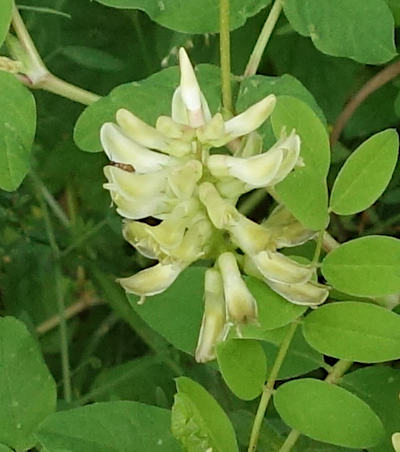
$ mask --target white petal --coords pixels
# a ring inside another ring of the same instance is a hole
[[[202,164],[197,160],[191,160],[184,165],[176,168],[170,172],[168,179],[169,184],[174,194],[179,198],[187,198],[191,197],[196,186],[202,175]]]
[[[168,139],[160,132],[156,129],[150,126],[132,113],[125,109],[119,109],[116,114],[116,119],[118,124],[129,137],[140,144],[149,148],[164,151],[168,148]]]
[[[189,119],[188,112],[182,98],[181,92],[181,88],[179,86],[174,92],[172,100],[171,116],[174,121],[181,124],[189,125]]]
[[[217,262],[222,275],[225,299],[227,310],[229,320],[230,319],[236,323],[245,323],[257,320],[257,305],[256,301],[250,292],[242,278],[234,255],[228,251],[220,255]]]
[[[126,278],[122,278],[118,280],[121,285],[128,293],[132,293],[141,296],[148,296],[155,295],[164,291],[172,284],[184,268],[184,265],[179,263],[163,264],[159,263],[159,264],[141,271],[130,277]]]
[[[158,218],[162,215],[170,211],[172,200],[166,196],[162,196],[150,198],[128,198],[116,191],[110,190],[110,193],[113,201],[117,207],[117,212],[122,216],[128,219],[133,219],[133,220],[145,218],[151,216]]]
[[[222,279],[220,273],[214,269],[208,269],[205,273],[204,301],[205,305],[203,318],[196,350],[195,355],[196,362],[206,362],[215,359],[215,345],[224,337],[226,329],[226,310],[223,291]]]
[[[115,166],[104,166],[104,173],[109,182],[110,183],[104,185],[106,189],[116,191],[122,194],[126,197],[139,198],[152,198],[160,195],[161,192],[165,191],[167,184],[167,172],[163,170],[148,174],[138,174],[125,171]]]
[[[237,211],[235,207],[222,198],[214,185],[209,182],[203,182],[199,188],[199,199],[206,208],[209,217],[214,226],[219,229],[226,228],[228,224],[230,224]]]
[[[277,252],[267,251],[261,251],[261,252],[252,257],[258,269],[264,277],[271,281],[286,284],[299,284],[307,282],[311,277],[314,272],[314,267],[302,265],[283,255]]]
[[[142,255],[150,259],[159,259],[161,256],[160,246],[154,239],[151,235],[149,231],[152,227],[143,222],[133,221],[126,221],[123,226],[123,233],[124,239],[137,249]]]
[[[277,143],[277,147],[283,151],[283,159],[278,171],[275,176],[272,182],[274,185],[280,182],[287,177],[297,164],[299,160],[301,143],[299,136],[293,132],[289,137]]]
[[[231,139],[246,135],[261,126],[270,115],[274,109],[276,104],[276,97],[271,94],[249,108],[244,112],[227,121],[225,124],[226,133],[230,135]]]
[[[181,76],[180,86],[181,90],[181,95],[187,109],[190,111],[201,110],[201,93],[199,85],[192,65],[186,52],[184,48],[181,47],[179,50],[179,60]]]
[[[276,292],[284,298],[294,304],[311,306],[311,307],[320,305],[326,300],[329,294],[329,291],[327,287],[318,283],[312,281],[302,284],[295,284],[291,285],[283,284],[266,280],[266,283]]]
[[[103,147],[109,159],[114,162],[132,165],[135,171],[139,173],[146,173],[156,171],[173,163],[174,159],[170,157],[150,150],[127,137],[118,126],[111,123],[105,123],[101,129],[100,136]]]
[[[395,452],[400,452],[400,434],[399,432],[392,434],[392,442]]]

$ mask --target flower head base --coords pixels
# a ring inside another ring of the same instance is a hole
[[[253,189],[273,187],[285,178],[297,166],[302,165],[300,137],[293,130],[288,136],[285,132],[271,149],[262,153],[262,140],[255,130],[271,115],[276,103],[275,95],[269,95],[242,113],[226,121],[219,112],[212,117],[206,99],[201,91],[193,68],[185,52],[182,48],[179,53],[181,74],[181,81],[173,96],[171,117],[162,116],[157,119],[156,127],[152,127],[127,110],[118,110],[116,117],[117,124],[105,123],[101,130],[101,142],[112,164],[105,167],[104,172],[108,182],[103,186],[109,191],[119,214],[125,218],[123,233],[126,240],[145,256],[158,261],[155,265],[119,281],[126,291],[140,296],[143,303],[145,297],[157,294],[167,289],[184,269],[199,259],[214,259],[216,266],[206,271],[204,296],[205,308],[195,359],[202,362],[215,358],[214,345],[226,337],[230,325],[257,321],[257,303],[242,278],[242,271],[261,279],[284,298],[293,303],[315,306],[324,302],[328,294],[326,287],[313,281],[315,270],[314,266],[300,264],[277,252],[279,248],[301,244],[313,237],[316,232],[307,230],[282,206],[278,206],[263,224],[257,224],[240,213],[235,206],[239,196]],[[241,144],[234,155],[211,153],[209,149],[223,147],[234,140],[240,140]],[[151,226],[143,221],[147,216],[162,220],[157,226]],[[244,256],[235,252],[239,248]]]

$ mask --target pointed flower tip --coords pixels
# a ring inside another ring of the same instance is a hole
[[[194,69],[186,52],[182,47],[179,52],[179,60],[181,76],[181,80],[180,84],[181,90],[181,95],[186,107],[190,111],[201,111],[201,94],[198,82],[195,74]]]

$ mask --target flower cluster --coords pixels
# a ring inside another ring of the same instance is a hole
[[[201,362],[215,358],[214,345],[225,338],[230,326],[257,320],[257,304],[242,278],[242,272],[262,279],[275,291],[292,303],[315,306],[324,302],[328,294],[327,288],[315,281],[315,268],[311,265],[303,265],[278,252],[279,248],[299,245],[313,237],[316,232],[305,229],[284,206],[278,206],[263,224],[254,223],[234,208],[240,196],[253,189],[272,187],[281,181],[298,165],[304,165],[300,156],[300,138],[293,130],[288,136],[284,133],[274,146],[266,152],[262,152],[262,140],[255,130],[271,115],[276,103],[275,95],[269,95],[237,116],[225,121],[220,112],[212,116],[205,98],[199,87],[193,68],[185,51],[181,49],[179,53],[181,76],[180,84],[173,96],[171,117],[160,116],[154,129],[126,109],[120,109],[115,116],[117,124],[105,123],[101,130],[101,142],[111,162],[104,170],[108,182],[104,186],[109,191],[119,214],[126,219],[123,228],[124,237],[144,256],[159,262],[155,265],[119,281],[127,292],[139,295],[142,303],[146,296],[156,295],[168,288],[183,270],[198,259],[214,259],[216,264],[205,272],[205,309],[195,358]],[[158,225],[152,226],[141,220],[149,217],[161,220]],[[223,153],[213,153],[212,148],[223,148]],[[227,154],[227,148],[235,149],[234,154]]]

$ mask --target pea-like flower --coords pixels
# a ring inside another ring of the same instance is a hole
[[[123,232],[125,239],[143,255],[159,262],[119,282],[126,291],[140,296],[143,303],[148,296],[163,292],[172,284],[183,270],[199,259],[214,259],[215,266],[206,271],[204,297],[205,309],[195,357],[200,363],[215,358],[214,345],[226,337],[230,326],[257,321],[257,303],[242,277],[243,272],[265,281],[274,291],[292,303],[313,306],[323,303],[328,295],[328,289],[315,281],[315,266],[300,264],[278,252],[279,248],[299,245],[314,237],[315,232],[305,229],[284,206],[278,206],[264,223],[259,224],[245,217],[235,207],[239,197],[246,192],[259,188],[272,188],[286,177],[298,166],[302,166],[300,138],[294,130],[287,136],[285,132],[273,147],[263,153],[261,137],[255,131],[271,115],[276,103],[276,96],[269,95],[240,114],[226,121],[219,112],[212,116],[185,50],[181,49],[179,53],[181,76],[180,84],[173,95],[171,117],[160,116],[153,128],[125,109],[117,110],[116,123],[105,123],[101,129],[101,143],[111,163],[103,169],[108,182],[103,186],[109,191],[118,213],[125,218]],[[159,225],[151,226],[141,220],[150,217],[160,220]],[[226,149],[235,141],[235,154],[230,156]],[[210,150],[223,147],[221,154]]]

